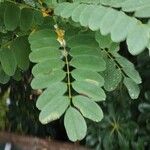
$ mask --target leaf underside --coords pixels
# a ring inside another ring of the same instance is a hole
[[[128,0],[123,3],[119,3],[117,0],[115,4],[115,2],[109,0],[105,2],[98,1],[99,5],[96,5],[95,1],[90,1],[90,4],[86,4],[87,1],[79,1],[84,3],[64,3],[58,4],[58,5],[55,9],[55,14],[64,18],[68,18],[71,17],[71,18],[74,22],[78,22],[83,26],[88,27],[92,30],[95,31],[100,30],[100,31],[102,35],[106,35],[110,34],[112,41],[116,42],[120,42],[126,40],[128,47],[129,51],[132,55],[136,55],[140,53],[148,46],[150,39],[150,27],[146,24],[141,23],[139,20],[134,17],[131,17],[124,13],[123,11],[128,12],[134,12],[135,10],[135,16],[138,17],[150,17],[150,11],[149,13],[150,7],[149,0],[145,0],[142,2],[140,1],[138,2],[134,0],[128,1]],[[121,7],[122,11],[117,11],[117,10],[110,7],[105,7],[108,6],[116,6],[117,8]],[[117,2],[118,2],[118,6],[117,7]]]

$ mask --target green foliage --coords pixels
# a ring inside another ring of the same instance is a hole
[[[19,37],[14,40],[12,44],[11,48],[14,53],[14,54],[18,67],[23,70],[27,70],[29,66],[29,60],[30,46],[27,40],[27,37],[21,36],[23,37]],[[22,56],[24,57],[21,57]]]
[[[69,107],[65,115],[64,122],[65,127],[70,140],[74,141],[82,139],[85,137],[87,128],[86,123],[84,119],[80,113],[74,108],[70,107],[70,109]],[[80,127],[79,125],[80,123]]]
[[[33,80],[31,84],[33,88],[38,89],[42,89],[47,88],[43,93],[37,100],[37,106],[41,111],[39,118],[42,123],[45,124],[52,121],[60,118],[65,111],[66,111],[64,122],[67,133],[70,139],[74,141],[84,138],[86,131],[86,129],[83,130],[81,124],[81,132],[79,129],[79,133],[83,136],[78,136],[72,137],[71,133],[78,135],[78,131],[73,128],[77,127],[68,126],[65,124],[70,124],[69,118],[77,118],[79,115],[85,129],[84,124],[82,115],[84,116],[95,121],[100,121],[103,115],[102,111],[99,107],[94,101],[98,101],[105,100],[106,96],[101,86],[105,83],[103,79],[97,72],[103,71],[105,68],[105,61],[95,47],[96,52],[92,54],[93,49],[90,44],[88,44],[83,35],[76,35],[68,39],[67,43],[70,48],[70,51],[65,48],[61,50],[59,48],[59,44],[56,39],[56,36],[54,32],[46,29],[32,33],[29,37],[29,39],[31,46],[32,54],[31,52],[30,57],[31,61],[38,63],[33,67],[32,72],[35,78]],[[81,115],[77,110],[73,111],[74,107],[78,108],[82,114]],[[89,111],[89,108],[92,106],[95,112]],[[86,34],[87,39],[90,40],[91,36]],[[54,92],[50,92],[54,87],[56,87]],[[44,51],[47,53],[39,53],[39,51]],[[98,46],[96,42],[92,43],[96,46]],[[75,67],[73,71],[71,71],[71,67]],[[98,114],[95,118],[93,113]],[[72,112],[68,117],[68,112]],[[71,80],[73,77],[75,81]],[[72,56],[71,60],[68,59]],[[79,42],[81,45],[78,46]],[[67,108],[70,106],[72,108]],[[80,52],[82,49],[82,53]]]
[[[14,41],[11,41],[11,45],[7,47],[5,46],[1,47],[0,52],[0,58],[1,66],[3,69],[4,73],[1,74],[3,74],[2,77],[5,75],[5,77],[6,81],[2,81],[1,83],[5,83],[8,82],[9,76],[14,76],[17,70],[17,67],[21,69],[22,70],[27,70],[29,66],[29,59],[28,57],[30,50],[29,44],[27,40],[27,37],[22,37],[24,36],[16,38]]]
[[[19,23],[20,14],[20,10],[19,7],[13,4],[8,4],[5,9],[4,16],[4,23],[6,27],[7,30],[12,31],[17,28],[17,27]]]
[[[147,53],[144,53],[139,56],[138,57],[137,61],[138,65],[138,69],[144,73],[141,73],[143,81],[142,88],[143,92],[140,95],[137,101],[131,102],[128,100],[130,99],[126,92],[122,86],[122,85],[116,90],[113,92],[108,94],[106,103],[104,103],[102,107],[104,111],[104,117],[102,121],[98,124],[92,123],[93,122],[88,122],[88,130],[86,138],[86,144],[92,148],[95,149],[100,150],[107,149],[111,150],[120,149],[136,149],[143,150],[147,148],[148,150],[150,147],[149,143],[150,141],[150,137],[149,135],[150,131],[149,124],[150,126],[149,117],[150,113],[149,112],[149,102],[150,98],[149,91],[150,87],[148,81],[149,83],[149,77],[150,73],[148,70],[142,69],[143,67],[148,69],[150,67],[149,62],[150,62],[149,57],[146,57]]]
[[[139,95],[140,91],[139,87],[136,85],[136,83],[129,78],[125,78],[124,81],[123,81],[128,90],[129,94],[132,99],[137,99]]]
[[[4,71],[7,75],[11,76],[15,74],[15,72],[17,65],[16,60],[14,54],[14,52],[8,48],[3,48],[2,50],[1,48],[0,55],[0,60],[2,67]]]
[[[125,114],[124,110],[118,109],[115,105],[115,104],[110,101],[107,102],[107,103],[105,115],[103,119],[100,124],[94,124],[90,122],[89,121],[89,126],[87,135],[86,139],[87,145],[97,150],[106,149],[114,150],[117,149],[128,149],[135,148],[133,143],[130,144],[131,141],[139,144],[138,146],[143,148],[143,141],[140,146],[140,142],[138,143],[134,138],[136,134],[136,132],[139,132],[139,130],[138,126],[135,121],[131,121],[130,114],[127,110]],[[123,105],[122,107],[126,108],[129,107],[129,104],[126,104],[125,107]],[[112,98],[114,97],[112,96],[111,96]],[[115,107],[115,111],[114,109]]]
[[[116,90],[116,88],[121,81],[122,77],[122,73],[120,69],[118,68],[116,68],[115,63],[111,60],[107,59],[107,64],[106,68],[108,68],[103,72],[104,80],[105,78],[104,88],[108,91],[113,91],[115,88]]]
[[[21,30],[25,30],[25,31],[30,29],[31,26],[33,22],[33,16],[34,18],[33,10],[29,8],[24,8],[21,10],[20,23],[20,28]]]
[[[149,0],[135,1],[137,0],[112,0],[114,1],[110,0],[73,0],[73,2],[87,3],[94,4],[100,4],[102,5],[111,7],[116,8],[120,8],[123,10],[121,11],[128,12],[134,12],[134,16],[140,18],[149,18],[150,16],[150,11],[149,11],[150,9]]]
[[[129,143],[135,135],[132,133],[131,137],[127,134],[134,129],[134,121],[126,125],[127,120],[132,117],[128,116],[123,120],[121,120],[121,127],[116,122],[120,121],[118,118],[125,117],[125,115],[119,116],[121,110],[116,110],[116,115],[113,111],[115,105],[107,103],[106,98],[113,100],[109,94],[115,93],[117,99],[118,95],[114,92],[121,89],[129,99],[138,99],[140,94],[140,89],[139,85],[142,81],[141,77],[133,64],[137,64],[136,57],[133,58],[130,54],[134,55],[141,54],[147,47],[150,51],[150,32],[149,19],[150,15],[149,8],[150,10],[149,0],[144,0],[136,2],[135,0],[77,0],[69,1],[61,0],[31,1],[25,0],[21,2],[16,0],[12,1],[5,0],[0,3],[0,83],[12,86],[12,82],[16,82],[20,80],[25,80],[24,75],[28,71],[30,75],[27,84],[31,82],[31,86],[35,91],[39,90],[43,92],[38,96],[36,103],[36,107],[40,110],[39,121],[45,125],[58,119],[64,120],[64,126],[69,139],[74,142],[83,139],[89,131],[87,130],[89,119],[95,122],[99,122],[102,129],[98,135],[102,139],[102,143],[98,149],[102,146],[105,150],[114,145],[114,139],[117,139],[119,144],[113,147],[117,149],[123,145],[124,149],[129,149]],[[143,111],[148,108],[149,110],[149,104],[145,103],[142,108],[142,104],[138,107]],[[114,127],[111,131],[107,130],[105,126],[109,124]],[[125,133],[121,130],[128,126],[132,127]],[[104,103],[110,105],[111,109],[109,113],[110,108],[104,107]]]
[[[146,0],[141,3],[139,2],[134,6],[135,1],[131,0],[133,1],[127,1],[120,3],[121,4],[116,7],[122,7],[122,11],[118,11],[115,9],[110,7],[106,7],[101,5],[94,6],[95,2],[91,1],[94,4],[90,4],[88,5],[85,3],[63,3],[57,6],[55,10],[55,14],[60,16],[64,18],[68,18],[71,17],[73,21],[78,22],[83,26],[88,27],[92,30],[95,31],[100,30],[101,34],[104,35],[110,34],[111,36],[112,41],[116,42],[120,42],[125,40],[126,38],[129,51],[131,54],[136,55],[143,51],[148,45],[150,38],[150,29],[148,25],[144,23],[137,19],[133,16],[132,17],[124,13],[123,11],[127,12],[131,12],[135,11],[135,14],[137,14],[136,10],[139,9],[139,5],[144,4],[144,9],[142,5],[141,8],[144,10],[145,7],[148,3],[148,9],[149,7],[148,0]],[[110,1],[106,1],[108,2],[107,4],[111,6],[111,5]],[[83,1],[81,2],[85,2],[87,1]],[[101,4],[105,4],[105,2],[103,3]],[[136,37],[141,37],[139,38]]]

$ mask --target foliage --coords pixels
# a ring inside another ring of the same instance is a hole
[[[118,149],[137,149],[141,150],[148,149],[150,148],[149,142],[150,136],[149,124],[150,126],[149,117],[149,88],[150,90],[149,84],[148,86],[146,82],[150,80],[144,75],[150,75],[148,72],[144,71],[142,75],[143,81],[142,89],[143,91],[135,104],[135,102],[129,102],[130,98],[124,90],[120,88],[112,93],[108,95],[108,101],[102,105],[105,112],[105,115],[101,123],[97,124],[93,124],[92,122],[89,122],[89,126],[87,135],[86,140],[86,144],[91,147],[98,150],[103,149],[111,149],[109,150]],[[144,53],[138,58],[138,62],[139,70],[141,70],[143,66],[149,68],[149,60],[143,60],[143,58],[147,58]],[[116,98],[117,95],[117,100]]]
[[[63,119],[67,135],[71,141],[81,140],[86,136],[88,119],[96,122],[100,122],[100,126],[103,130],[98,133],[103,140],[102,144],[104,149],[108,149],[109,145],[106,144],[107,140],[116,147],[113,143],[114,137],[118,138],[119,145],[124,145],[129,148],[129,141],[133,141],[135,134],[131,132],[138,126],[134,120],[126,124],[127,120],[132,116],[125,116],[126,112],[120,116],[121,110],[116,110],[114,104],[118,102],[114,100],[118,97],[117,90],[124,92],[123,96],[127,96],[129,100],[139,98],[141,87],[138,85],[142,83],[142,78],[134,66],[135,61],[132,62],[127,59],[131,58],[137,59],[128,54],[138,55],[140,60],[145,49],[150,51],[150,24],[149,26],[150,9],[149,0],[144,0],[140,1],[130,0],[77,0],[68,1],[62,0],[30,0],[2,0],[0,3],[0,57],[0,83],[12,85],[11,83],[24,80],[24,73],[32,71],[33,78],[30,74],[27,84],[29,84],[32,77],[31,86],[35,91],[41,91],[36,102],[36,107],[40,110],[39,119],[42,124],[47,124],[58,119]],[[129,127],[129,132],[134,135],[129,136],[128,133],[122,133],[116,124],[110,123],[114,128],[110,131],[111,135],[110,140],[107,127],[111,118],[116,123],[118,118],[126,117],[121,122],[123,128]],[[145,107],[149,109],[149,104],[139,104],[142,116]],[[122,143],[127,135],[129,138],[126,143]],[[131,113],[129,107],[127,107],[128,112]],[[114,97],[111,96],[113,90]],[[104,103],[107,106],[103,108]],[[39,113],[35,112],[36,116]],[[106,98],[108,99],[105,103]]]

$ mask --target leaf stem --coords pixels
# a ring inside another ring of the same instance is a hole
[[[68,57],[68,53],[65,47],[63,47],[64,49],[64,55],[67,69],[67,81],[69,96],[68,94],[70,101],[72,99],[71,86],[70,72],[69,64]]]
[[[63,49],[62,54],[65,58],[65,62],[67,71],[67,79],[68,93],[69,99],[72,100],[71,85],[70,70],[69,62],[68,57],[68,52],[66,48],[66,42],[64,38],[65,32],[65,31],[59,28],[57,24],[54,25],[55,31],[56,32],[58,37],[57,36],[57,40],[60,44]]]

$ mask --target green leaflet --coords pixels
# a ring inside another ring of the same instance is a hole
[[[35,9],[33,16],[33,23],[36,25],[41,25],[43,22],[44,21],[43,16],[41,12],[37,10],[37,12]]]
[[[89,98],[82,96],[77,96],[73,97],[73,102],[74,106],[80,110],[84,117],[85,117],[92,120],[97,122],[101,121],[101,120],[103,117],[103,113],[101,109],[95,102],[90,100]]]
[[[118,14],[118,15],[114,24],[111,31],[111,38],[114,42],[118,42],[123,41],[125,40],[129,32],[134,28],[137,23],[137,20],[135,19],[133,19],[129,17],[123,13],[122,13]]]
[[[60,97],[67,91],[67,85],[64,83],[59,82],[57,83],[52,84],[41,94],[43,95],[40,95],[36,103],[36,107],[40,110],[42,110],[47,104],[47,103],[51,101],[51,99],[55,98]]]
[[[41,30],[34,32],[31,33],[28,39],[29,39],[29,42],[33,42],[39,40],[44,40],[45,38],[49,39],[49,41],[53,40],[53,41],[57,38],[55,33],[53,32],[49,29],[43,29],[45,30]],[[43,48],[48,45],[41,45],[41,48]],[[38,49],[31,49],[33,51]],[[59,46],[58,42],[56,46]],[[40,38],[43,37],[42,39]],[[32,44],[31,45],[32,47]]]
[[[55,9],[55,13],[58,15],[60,15],[63,10],[64,10],[65,6],[64,4],[69,4],[66,2],[62,3],[60,3]]]
[[[60,118],[67,108],[69,106],[70,102],[68,98],[69,97],[62,96],[61,97],[57,97],[57,99],[53,98],[55,99],[51,99],[50,103],[49,101],[48,103],[42,110],[40,113],[39,117],[39,121],[40,120],[42,124],[46,124],[52,121]]]
[[[60,70],[55,70],[57,71],[53,71],[49,73],[45,74],[41,74],[37,76],[34,76],[36,77],[32,80],[31,85],[33,89],[41,89],[46,88],[50,85],[57,82],[60,82],[65,78],[66,74],[64,71]]]
[[[95,101],[102,101],[106,99],[106,96],[102,88],[101,87],[101,86],[95,84],[95,82],[78,81],[77,81],[76,81],[72,83],[73,88],[81,95],[84,95],[90,98]]]
[[[92,56],[88,55],[90,56],[79,56],[75,57],[72,59],[70,64],[75,67],[81,69],[89,70],[88,69],[89,67],[91,71],[95,71],[99,72],[100,71],[104,71],[106,69],[105,62],[102,57]]]
[[[107,13],[108,9],[103,8],[105,7],[100,7],[98,6],[94,8],[94,11],[93,9],[89,18],[88,25],[91,30],[95,31],[99,29],[100,29],[100,24],[102,20],[103,16],[104,18],[105,13]],[[96,17],[93,17],[94,16]]]
[[[0,67],[0,83],[5,84],[9,81],[10,77],[10,76],[7,75],[3,70],[1,64]]]
[[[89,47],[85,45],[81,46],[83,45],[79,46],[78,46],[71,48],[70,55],[72,55],[74,57],[82,56],[86,55],[95,56],[99,56],[100,54],[97,49],[90,47]]]
[[[24,8],[21,10],[20,25],[20,29],[25,31],[29,30],[32,25],[34,17],[34,11],[32,9],[28,8]]]
[[[139,25],[135,26],[135,27],[129,34],[127,38],[127,43],[129,50],[129,51],[132,55],[136,55],[142,52],[148,44],[150,37],[150,28],[148,26],[144,25],[140,24],[142,25]],[[138,37],[140,38],[137,38]]]
[[[2,48],[0,51],[0,61],[3,69],[6,74],[10,76],[14,75],[17,67],[16,57],[15,59],[14,51],[11,49],[6,48]]]
[[[71,14],[71,16],[73,20],[73,21],[78,22],[79,22],[80,17],[81,13],[87,6],[86,4],[81,4],[79,5],[75,8]],[[62,15],[62,17],[63,17],[63,16]]]
[[[11,48],[14,53],[17,63],[18,67],[23,70],[27,70],[29,66],[29,57],[30,49],[29,44],[26,37],[20,37],[16,39],[12,44]]]
[[[63,10],[60,15],[64,17],[65,18],[69,18],[71,15],[73,11],[78,5],[79,4],[75,3],[72,5],[71,6],[68,2],[65,7],[64,6]],[[66,10],[66,8],[67,8],[67,9]]]
[[[72,48],[75,47],[80,46],[78,45],[82,46],[86,46],[89,47],[94,48],[98,47],[98,45],[96,41],[95,41],[93,37],[95,36],[91,35],[86,34],[88,35],[84,34],[86,35],[82,34],[77,34],[79,35],[75,35],[70,38],[67,40],[68,46]]]
[[[149,18],[150,16],[150,5],[148,6],[142,7],[136,11],[134,15],[136,16],[134,17],[145,18]]]
[[[106,69],[103,73],[104,81],[105,79],[104,88],[108,91],[112,91],[116,89],[118,85],[121,81],[122,77],[122,73],[120,69],[118,68],[116,68],[115,63],[111,60],[107,59],[106,64]]]
[[[57,59],[48,59],[50,60],[46,60],[39,63],[34,66],[32,70],[33,75],[36,76],[40,74],[46,74],[44,75],[49,74],[53,71],[58,70],[63,68],[64,64],[65,63],[61,60]]]
[[[129,78],[124,78],[124,81],[123,82],[127,89],[129,94],[132,99],[137,99],[140,93],[140,91],[139,87],[134,81]]]
[[[20,15],[20,9],[17,5],[10,3],[12,4],[8,4],[5,9],[4,18],[4,23],[6,27],[7,30],[12,31],[16,29],[19,23]]]
[[[82,26],[88,27],[88,25],[90,17],[92,10],[95,9],[95,6],[88,5],[81,13],[80,15],[79,22],[80,22]],[[87,19],[88,17],[89,19]]]
[[[44,47],[42,46],[45,45],[47,46],[44,46],[48,48],[59,47],[59,44],[56,40],[56,39],[48,37],[46,37],[42,39],[37,39],[37,40],[32,42],[31,49],[35,49],[38,50]],[[51,35],[52,34],[48,35],[51,36]]]
[[[94,71],[88,70],[76,69],[74,70],[73,70],[71,74],[72,74],[73,78],[77,80],[75,81],[83,81],[95,84],[95,85],[102,86],[104,85],[104,80],[102,76],[96,72]]]
[[[0,19],[3,23],[4,21],[4,17],[5,7],[5,3],[1,2],[0,5]]]
[[[112,28],[112,23],[113,25],[114,21],[117,17],[119,13],[113,9],[111,9],[109,8],[105,14],[101,21],[101,23],[99,23],[100,31],[102,35],[106,35],[111,32]]]
[[[67,110],[67,111],[64,118],[64,123],[67,134],[70,140],[74,142],[78,140],[82,140],[85,137],[87,129],[86,123],[84,119],[80,113],[75,108],[71,107]]]
[[[50,59],[60,59],[62,55],[61,51],[58,50],[58,48],[54,47],[53,48],[51,51],[49,47],[44,48],[46,47],[43,48],[40,48],[39,50],[32,52],[29,56],[30,60],[33,62],[39,63]],[[49,57],[50,56],[52,57]]]

